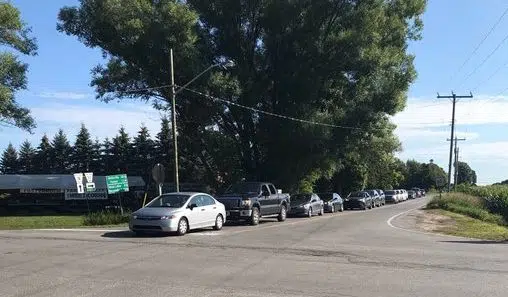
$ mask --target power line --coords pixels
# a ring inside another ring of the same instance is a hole
[[[473,75],[475,74],[477,70],[483,66],[500,48],[505,42],[507,39],[508,41],[508,33],[503,39],[496,47],[493,51],[492,50],[483,61],[477,67],[473,69],[473,71],[468,74],[462,81],[459,86],[459,88]]]
[[[499,24],[506,15],[508,12],[508,6],[503,13],[494,24],[490,29],[484,36],[474,49],[459,68],[458,69],[452,76],[450,80],[450,83],[458,74],[463,68],[471,59],[476,53],[486,40],[491,34]]]
[[[258,109],[227,100],[212,96],[192,89],[187,88],[183,88],[183,89],[211,100],[216,102],[220,102],[255,112],[275,117],[293,121],[315,125],[335,128],[355,130],[364,130],[363,128],[348,126],[339,125],[331,124],[320,122],[307,120],[279,114],[274,113]],[[376,130],[381,130],[380,128]]]

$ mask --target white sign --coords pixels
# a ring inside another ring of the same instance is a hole
[[[65,200],[86,200],[84,199],[93,200],[104,200],[108,199],[108,196],[107,189],[96,189],[96,191],[92,192],[79,193],[74,189],[66,189],[65,192]]]
[[[87,182],[86,185],[86,190],[87,192],[91,192],[95,191],[96,187],[95,189],[95,183],[89,182]]]
[[[93,181],[93,172],[86,172],[88,173],[84,173],[87,183],[92,183]]]
[[[74,176],[76,183],[76,184],[80,185],[78,184],[83,184],[83,174],[81,173],[75,173]]]
[[[81,184],[77,184],[77,193],[79,194],[83,194],[84,192],[84,187],[82,183]]]

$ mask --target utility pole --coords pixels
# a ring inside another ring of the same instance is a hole
[[[458,141],[464,141],[467,139],[465,138],[458,138],[456,136],[454,140],[453,138],[454,148],[455,157],[454,160],[454,190],[456,189],[458,169],[458,154],[459,150],[458,145]],[[447,141],[452,141],[449,139],[447,139]]]
[[[453,106],[452,109],[452,116],[451,131],[451,135],[450,139],[454,140],[455,119],[455,107],[457,100],[457,99],[464,98],[473,98],[473,96],[471,92],[470,95],[457,96],[452,90],[452,95],[442,96],[438,93],[437,98],[439,99],[443,98],[452,99]],[[450,141],[449,159],[448,174],[448,192],[450,192],[451,188],[451,177],[453,146],[453,141]]]
[[[179,192],[179,176],[178,153],[177,137],[176,116],[176,99],[174,77],[173,53],[173,49],[170,49],[170,68],[171,82],[171,86],[170,91],[171,89],[172,117],[172,133],[173,139],[174,161],[174,177],[176,192]]]

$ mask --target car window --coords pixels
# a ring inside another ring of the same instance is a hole
[[[215,200],[212,198],[206,195],[201,195],[200,197],[202,198],[204,205],[213,205],[215,204]]]
[[[201,207],[205,206],[205,201],[204,203],[203,199],[201,195],[197,196],[196,196],[192,198],[188,205],[195,204],[199,207]]]
[[[272,195],[277,193],[275,187],[272,185],[267,186],[269,187],[270,191],[270,192]]]
[[[263,185],[262,188],[262,193],[266,192],[270,193],[268,187],[265,185]]]

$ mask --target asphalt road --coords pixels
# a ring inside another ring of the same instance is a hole
[[[366,211],[351,211],[311,218],[290,218],[283,224],[270,219],[257,226],[227,226],[221,232],[209,231],[193,232],[183,237],[167,236],[138,238],[123,230],[46,231],[0,231],[0,296],[49,296],[53,297],[92,296],[291,296],[377,296],[422,296],[427,297],[458,296],[508,296],[508,244],[473,241],[458,238],[407,231],[392,227],[386,222],[393,216],[425,204],[424,198]],[[403,214],[389,222],[396,227],[404,227],[407,221]]]

